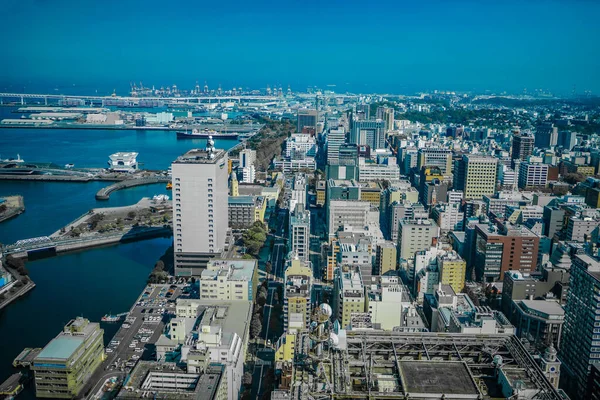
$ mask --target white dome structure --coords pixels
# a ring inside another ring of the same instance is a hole
[[[326,315],[329,317],[333,316],[332,315],[332,309],[330,305],[326,303],[324,303],[319,306],[321,313]]]
[[[335,333],[331,332],[330,335],[330,339],[331,345],[335,348],[337,348],[339,345],[339,338]]]

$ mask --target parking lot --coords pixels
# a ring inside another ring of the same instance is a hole
[[[134,305],[117,333],[106,348],[107,360],[105,364],[105,370],[118,370],[127,372],[133,368],[137,360],[142,359],[153,360],[156,356],[154,345],[164,330],[165,325],[175,313],[176,300],[182,293],[185,284],[162,285],[152,285],[147,287]]]
[[[86,391],[86,398],[91,399],[96,398],[96,394],[101,392],[102,385],[110,378],[123,379],[133,368],[138,360],[154,360],[156,356],[154,344],[163,332],[165,325],[175,313],[176,303],[177,298],[197,297],[198,292],[182,280],[172,284],[153,284],[146,287],[131,309],[127,317],[120,328],[106,348],[106,359],[90,380],[90,389]]]

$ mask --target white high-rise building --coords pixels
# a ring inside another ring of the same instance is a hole
[[[213,147],[210,139],[206,149],[193,149],[176,159],[172,164],[173,200],[173,220],[175,275],[182,276],[200,275],[202,270],[206,265],[209,259],[221,254],[225,247],[228,224],[228,180],[227,153],[223,150],[218,150]]]
[[[250,166],[242,168],[242,182],[245,183],[254,183],[255,179],[255,169],[254,165],[250,165]]]
[[[439,227],[432,219],[405,219],[400,222],[398,241],[399,256],[404,259],[409,259],[414,258],[415,252],[427,249],[432,245],[433,239],[439,237]]]
[[[327,160],[328,164],[337,165],[339,162],[339,150],[341,145],[345,143],[346,130],[341,126],[336,129],[330,129],[327,135]]]
[[[289,241],[291,248],[291,250],[302,262],[309,262],[310,238],[310,212],[304,209],[304,203],[297,203],[294,210],[290,215],[289,224]]]
[[[368,216],[371,206],[370,202],[360,201],[354,201],[334,200],[331,201],[327,210],[328,232],[330,236],[334,236],[337,231],[345,227],[347,228],[364,229],[368,224]]]
[[[289,159],[303,159],[307,157],[315,157],[317,150],[317,146],[315,138],[309,135],[301,134],[292,134],[286,141],[285,156]]]
[[[251,149],[245,149],[240,151],[239,156],[239,160],[240,168],[246,168],[254,165],[254,164],[256,160],[256,151]]]

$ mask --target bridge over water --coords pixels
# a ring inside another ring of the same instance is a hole
[[[47,106],[49,100],[82,100],[89,104],[92,103],[104,105],[105,102],[110,101],[121,100],[125,102],[137,103],[141,100],[148,101],[159,101],[171,104],[174,103],[180,103],[199,104],[209,102],[248,102],[252,101],[259,102],[276,102],[283,99],[275,96],[255,95],[240,95],[218,96],[195,96],[167,97],[151,96],[147,97],[119,96],[76,95],[51,94],[37,93],[12,93],[0,92],[0,101],[17,101],[24,105],[28,99],[43,100]]]
[[[155,227],[137,227],[125,232],[87,236],[71,238],[52,238],[48,236],[39,237],[20,240],[3,248],[4,255],[11,255],[16,258],[42,258],[52,256],[59,254],[82,249],[127,242],[149,239],[159,237],[170,237],[172,234],[172,228],[167,225]]]

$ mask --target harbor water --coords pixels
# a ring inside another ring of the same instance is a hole
[[[28,262],[27,267],[36,286],[31,292],[0,311],[0,380],[4,380],[13,372],[12,361],[24,347],[42,347],[57,334],[68,320],[81,315],[97,322],[106,313],[120,313],[128,310],[143,288],[147,277],[155,263],[171,244],[171,239],[160,238],[139,242],[105,247]],[[177,140],[175,132],[54,129],[0,129],[0,158],[21,156],[26,162],[53,162],[59,165],[72,163],[79,167],[105,167],[110,154],[119,151],[134,151],[139,153],[138,159],[144,169],[166,169],[175,158],[191,148],[205,146],[205,140]],[[93,195],[108,182],[90,182],[86,183],[56,182],[0,181],[0,196],[18,194],[24,197],[26,211],[18,217],[0,224],[0,242],[7,244],[26,238],[49,235],[92,208],[121,206],[134,204],[143,197],[150,197],[156,194],[170,194],[163,184],[136,187],[112,193],[108,201],[97,201]],[[106,343],[116,332],[118,324],[103,324]],[[237,144],[238,140],[216,140],[217,147],[228,149]],[[0,119],[14,117],[7,107],[0,107]],[[27,390],[21,398],[32,398],[34,392]]]
[[[173,160],[191,148],[200,148],[206,146],[206,139],[193,139],[177,140],[175,131],[142,130],[78,129],[0,128],[0,159],[16,158],[18,153],[25,162],[52,162],[60,166],[68,164],[74,164],[76,168],[107,168],[108,156],[119,151],[134,151],[140,153],[137,158],[141,168],[154,170],[159,169],[167,169]],[[215,138],[215,148],[229,149],[240,142],[236,139],[221,139]],[[20,114],[12,114],[13,107],[0,107],[0,120],[7,118],[19,118]]]

